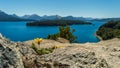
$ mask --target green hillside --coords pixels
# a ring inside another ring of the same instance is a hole
[[[104,40],[112,39],[113,38],[120,38],[120,20],[118,21],[110,21],[107,23],[101,26],[97,32],[98,37],[99,36]]]

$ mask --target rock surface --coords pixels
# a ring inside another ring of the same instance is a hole
[[[116,68],[120,67],[120,40],[116,38],[111,40],[103,41],[96,43],[88,43],[82,44],[72,43],[74,44],[66,43],[62,43],[52,40],[48,40],[44,39],[41,44],[41,48],[48,48],[52,47],[56,45],[57,45],[61,46],[59,48],[54,50],[53,53],[48,54],[44,55],[37,55],[36,53],[31,47],[32,42],[35,42],[32,40],[24,42],[19,42],[15,43],[5,39],[1,34],[0,36],[0,68]]]
[[[57,41],[63,43],[70,43],[70,41],[63,38],[59,38],[61,37],[57,38],[56,42]]]
[[[22,61],[21,54],[18,50],[14,45],[16,45],[14,43],[8,40],[3,37],[2,36],[0,33],[0,68],[24,68],[24,65]]]

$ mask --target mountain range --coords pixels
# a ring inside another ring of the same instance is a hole
[[[78,17],[68,16],[64,17],[57,15],[53,15],[49,16],[45,15],[44,16],[40,16],[36,14],[31,14],[33,15],[25,15],[20,18],[28,19],[39,20],[85,20],[83,21],[88,20],[92,20],[94,18],[88,18]]]
[[[91,17],[87,18],[83,17],[78,17],[68,16],[64,17],[57,15],[53,15],[49,16],[45,15],[44,16],[40,16],[36,14],[29,15],[19,16],[15,14],[10,15],[0,10],[0,21],[33,21],[46,20],[76,20],[89,21],[94,21],[92,20],[97,21],[102,21],[115,20],[120,20],[120,18],[105,18],[101,19],[95,18],[89,18]]]
[[[14,14],[12,15],[10,15],[0,10],[0,21],[26,21],[30,19],[25,19],[18,16]]]

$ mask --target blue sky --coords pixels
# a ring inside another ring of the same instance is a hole
[[[120,0],[0,0],[0,10],[1,10],[9,14],[14,14],[14,13],[20,16],[27,14],[37,14],[41,16],[46,15],[55,15],[68,16],[70,15],[79,17],[81,16],[86,17],[103,18],[110,17],[108,18],[113,17],[120,17]]]

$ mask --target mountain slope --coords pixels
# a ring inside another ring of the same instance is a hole
[[[40,16],[36,14],[29,15],[25,15],[21,17],[16,15],[17,14],[10,15],[0,10],[0,21],[24,21],[29,20],[27,21],[32,20],[32,21],[35,20],[76,20],[89,21],[105,21],[116,20],[120,20],[120,18],[103,18],[99,19],[101,18],[97,18],[83,17],[77,17],[69,16],[63,17],[58,15],[54,15],[46,16],[48,15]]]
[[[79,17],[68,16],[64,17],[58,15],[54,15],[46,16],[48,15],[40,16],[36,14],[29,15],[25,15],[21,17],[16,15],[17,14],[10,15],[0,10],[0,21],[19,21],[24,20],[22,21],[27,20],[80,20],[84,21],[93,20],[93,18],[89,18]]]
[[[41,17],[40,16],[36,14],[31,14],[33,15],[25,15],[20,18],[28,19],[39,20],[40,20],[43,18]]]
[[[62,17],[58,15],[55,15],[49,16],[46,15],[42,17],[43,19],[52,20],[58,20],[62,18]]]
[[[0,11],[0,21],[11,21],[22,20],[19,18],[17,18],[13,16],[9,15],[2,11]]]
[[[8,14],[0,10],[0,21],[30,21],[32,19],[27,19],[21,18],[15,14],[11,15]]]

